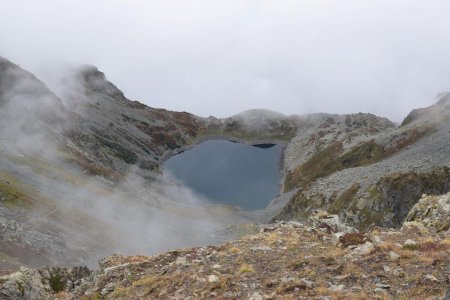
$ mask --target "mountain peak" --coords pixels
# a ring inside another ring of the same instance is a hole
[[[438,95],[439,101],[430,107],[416,109],[412,110],[404,120],[402,123],[402,126],[421,120],[428,121],[441,122],[450,119],[450,93],[442,93]]]
[[[103,94],[117,99],[125,99],[124,93],[120,90],[112,83],[107,79],[104,73],[100,71],[97,67],[90,65],[84,65],[79,68],[77,75],[77,78],[80,82],[84,88],[86,88],[89,92]]]
[[[443,106],[446,107],[450,107],[450,93],[443,93],[439,95],[440,99],[437,103],[437,105]]]

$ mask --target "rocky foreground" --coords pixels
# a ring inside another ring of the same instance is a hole
[[[39,270],[26,269],[0,278],[0,295],[2,299],[209,299],[426,299],[449,299],[450,263],[450,193],[442,196],[424,196],[412,209],[400,230],[375,227],[365,234],[341,223],[336,215],[330,215],[324,212],[317,212],[304,223],[294,222],[280,222],[275,224],[260,226],[258,233],[222,245],[171,251],[153,256],[129,256],[114,255],[101,261],[98,270],[92,272],[85,267],[69,268],[47,268]]]

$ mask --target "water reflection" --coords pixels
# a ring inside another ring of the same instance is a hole
[[[244,209],[257,209],[265,207],[277,194],[280,182],[279,161],[281,150],[280,145],[270,144],[261,144],[249,145],[221,140],[210,140],[201,143],[193,148],[170,158],[164,164],[164,168],[189,187],[196,192],[201,194],[213,202],[238,206]]]

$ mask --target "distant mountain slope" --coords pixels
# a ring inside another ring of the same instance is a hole
[[[105,75],[92,66],[84,66],[65,79],[65,88],[64,101],[71,110],[82,116],[84,124],[89,128],[89,132],[71,132],[71,141],[78,146],[77,162],[83,165],[94,165],[92,170],[95,174],[95,169],[110,169],[123,175],[128,170],[130,165],[137,165],[146,175],[151,176],[152,172],[157,171],[159,166],[159,161],[168,151],[176,149],[186,144],[196,135],[204,120],[190,114],[181,112],[172,112],[161,109],[150,108],[136,101],[131,101],[125,98],[124,94],[106,79]]]
[[[218,232],[231,224],[242,222],[245,218],[238,215],[230,208],[209,206],[190,191],[162,177],[158,166],[167,152],[185,145],[197,132],[203,120],[190,114],[149,108],[142,104],[126,99],[120,91],[107,81],[104,75],[93,67],[82,67],[66,79],[67,86],[59,98],[34,76],[5,59],[0,59],[1,104],[0,111],[0,261],[0,270],[15,269],[22,264],[30,266],[72,264],[94,264],[101,257],[116,251],[123,253],[149,253],[175,247],[204,244],[225,238]]]
[[[441,194],[450,190],[450,96],[445,93],[435,106],[412,111],[399,127],[385,118],[363,113],[346,115],[318,114],[299,116],[288,116],[265,110],[250,110],[228,118],[203,118],[184,112],[174,112],[149,107],[139,102],[130,100],[94,66],[79,67],[62,79],[59,97],[33,75],[5,59],[0,58],[0,256],[0,269],[13,268],[23,265],[92,263],[113,251],[127,253],[159,251],[175,247],[207,244],[230,238],[239,224],[247,222],[267,222],[271,220],[304,220],[316,210],[327,210],[340,216],[342,220],[364,230],[377,225],[398,228],[422,194]],[[282,159],[283,182],[279,197],[264,211],[243,212],[233,208],[210,206],[179,184],[166,180],[160,169],[162,162],[169,156],[210,138],[221,138],[247,143],[281,143],[284,147]]]

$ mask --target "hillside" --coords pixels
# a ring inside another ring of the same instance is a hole
[[[286,166],[287,172],[284,183],[285,192],[300,188],[293,197],[290,202],[276,218],[280,219],[301,218],[308,215],[314,209],[320,208],[339,214],[343,220],[363,229],[376,225],[391,227],[399,227],[410,209],[418,200],[422,194],[442,194],[449,191],[450,139],[450,103],[448,95],[444,95],[437,104],[429,108],[412,112],[401,126],[395,127],[387,122],[379,124],[377,119],[373,117],[368,118],[364,116],[340,117],[337,121],[332,119],[320,123],[310,131],[297,134],[288,145],[286,151]]]
[[[215,231],[246,219],[229,208],[204,205],[188,191],[163,177],[159,169],[160,162],[170,151],[188,143],[205,121],[189,114],[149,108],[140,103],[127,100],[120,91],[107,81],[104,75],[93,67],[83,67],[69,74],[64,80],[66,86],[60,99],[33,75],[5,59],[1,59],[2,112],[0,136],[0,230],[2,241],[0,245],[0,270],[15,270],[22,265],[33,266],[75,264],[95,265],[98,259],[115,251],[126,253],[152,253],[174,247],[192,244],[201,244],[225,238]],[[143,236],[155,242],[148,246],[139,245]],[[125,235],[128,243],[123,243]]]
[[[33,293],[39,298],[52,298],[57,291],[61,297],[101,296],[129,298],[207,297],[250,298],[284,298],[329,296],[335,298],[394,297],[399,294],[429,296],[444,295],[447,283],[446,275],[448,249],[447,198],[421,198],[424,194],[439,196],[450,192],[450,94],[443,94],[434,106],[413,110],[399,126],[384,118],[366,113],[344,115],[322,114],[286,116],[272,111],[255,109],[227,118],[202,118],[186,112],[174,112],[148,106],[129,99],[94,66],[84,66],[70,70],[61,81],[57,94],[32,74],[4,58],[0,59],[0,274],[11,275],[0,278],[0,291],[11,300]],[[243,143],[280,143],[284,149],[280,162],[283,180],[279,196],[265,209],[252,211],[212,204],[163,174],[161,167],[164,160],[207,139],[225,139]],[[343,231],[360,232],[347,238],[372,243],[368,255],[359,255],[352,244],[339,246],[337,234]],[[97,261],[114,253],[121,253],[100,264],[100,270],[93,272],[81,266],[96,268]],[[292,261],[313,255],[299,270],[291,266]],[[408,239],[416,241],[416,249],[403,248]],[[64,287],[49,287],[60,279],[64,281]],[[404,221],[421,223],[419,231]],[[391,251],[400,255],[400,259],[389,260]],[[403,269],[400,276],[390,274],[397,269]],[[428,207],[440,210],[431,215]],[[325,220],[333,221],[335,225],[324,225]],[[233,281],[240,281],[243,285],[230,285]],[[268,278],[280,279],[273,285]],[[123,256],[138,254],[155,256]]]

